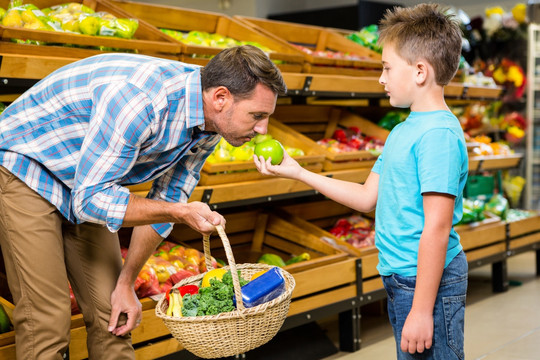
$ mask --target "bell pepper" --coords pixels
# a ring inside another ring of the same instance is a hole
[[[186,294],[190,294],[193,295],[198,293],[199,289],[200,288],[196,285],[185,285],[178,288],[179,292],[182,297]]]

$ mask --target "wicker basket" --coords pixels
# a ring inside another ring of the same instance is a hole
[[[182,317],[167,316],[166,312],[168,305],[164,298],[160,299],[156,307],[156,316],[162,319],[171,333],[185,349],[202,358],[215,358],[226,357],[245,353],[270,341],[280,329],[287,315],[293,290],[295,286],[295,280],[287,271],[280,269],[285,281],[285,292],[278,297],[268,302],[249,308],[245,308],[242,301],[241,291],[237,271],[240,271],[243,278],[250,279],[252,275],[260,271],[272,268],[273,267],[265,264],[244,264],[236,265],[229,241],[222,227],[216,226],[217,231],[223,243],[229,265],[224,269],[230,269],[233,277],[234,290],[237,301],[237,309],[233,311],[210,316]],[[212,269],[210,253],[209,236],[204,236],[203,241],[207,269]],[[205,274],[201,274],[183,280],[176,284],[173,288],[189,284],[199,284]]]

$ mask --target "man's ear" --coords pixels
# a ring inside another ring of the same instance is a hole
[[[418,61],[416,64],[416,69],[415,67],[416,75],[416,81],[418,85],[422,85],[426,82],[428,74],[430,70],[426,63],[423,61]]]
[[[220,112],[225,108],[228,103],[232,101],[232,95],[226,86],[220,86],[215,88],[212,91],[212,102],[216,111]]]

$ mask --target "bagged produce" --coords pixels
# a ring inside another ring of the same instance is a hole
[[[22,1],[18,0],[12,0],[5,14],[2,19],[2,24],[5,26],[22,28],[36,30],[59,31],[60,29],[59,23],[48,17],[36,6],[32,4],[22,4]]]
[[[506,198],[500,194],[495,194],[497,195],[492,196],[488,203],[486,205],[486,211],[492,213],[501,218],[501,220],[506,220],[509,208],[509,204]]]
[[[360,248],[374,245],[375,232],[374,227],[374,221],[373,221],[358,214],[357,215],[353,215],[346,218],[339,219],[329,231],[332,234],[341,240],[347,242],[356,248]]]
[[[479,199],[475,199],[463,198],[463,214],[462,218],[458,224],[458,225],[481,221],[485,219],[484,211],[485,209],[485,202]]]
[[[147,297],[161,293],[160,288],[159,282],[156,274],[153,268],[149,265],[145,264],[139,273],[136,279],[134,288],[136,293],[139,298]]]

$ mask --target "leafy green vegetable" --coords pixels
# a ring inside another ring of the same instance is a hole
[[[188,294],[183,296],[182,316],[193,316],[216,315],[220,313],[233,311],[235,308],[233,302],[233,297],[234,291],[231,272],[227,271],[221,280],[214,278],[210,280],[210,286],[200,288],[199,293],[194,295]],[[240,276],[240,271],[239,273],[240,287],[248,283],[249,282]]]

